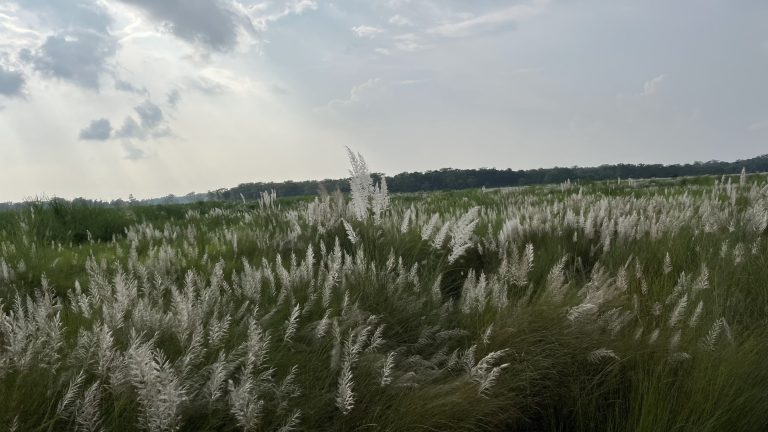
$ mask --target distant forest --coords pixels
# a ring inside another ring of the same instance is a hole
[[[768,154],[752,158],[731,162],[713,161],[688,164],[617,164],[594,167],[561,167],[520,170],[487,168],[473,169],[462,169],[444,168],[439,170],[420,172],[406,172],[385,178],[391,192],[409,192],[504,187],[556,183],[618,179],[674,178],[688,176],[738,174],[744,167],[749,173],[768,172]],[[93,205],[172,204],[204,201],[249,200],[258,199],[261,193],[275,190],[278,197],[316,195],[322,187],[329,192],[339,189],[343,192],[349,192],[349,184],[346,178],[319,180],[244,183],[232,188],[224,188],[204,193],[192,193],[182,196],[169,195],[165,197],[143,200],[130,199],[126,201],[121,199],[106,202],[78,199],[74,201]],[[18,207],[18,203],[0,203],[0,210]],[[373,174],[377,181],[382,174]]]
[[[476,169],[458,169],[446,168],[433,171],[405,173],[385,177],[390,192],[408,192],[450,190],[485,187],[490,188],[542,184],[584,181],[594,181],[614,179],[669,178],[704,175],[739,174],[744,167],[749,173],[768,172],[768,154],[757,157],[733,162],[714,161],[667,165],[657,164],[626,164],[604,165],[596,167],[561,167],[521,170],[484,168]],[[343,192],[348,192],[349,186],[347,179],[327,179],[320,181],[298,181],[245,183],[229,189],[224,189],[208,192],[208,199],[216,200],[258,199],[261,192],[275,190],[278,196],[316,195],[321,186],[330,192],[339,189]]]

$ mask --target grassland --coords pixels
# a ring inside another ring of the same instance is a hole
[[[389,196],[384,185],[373,185],[362,158],[352,155],[351,194],[286,201],[266,194],[257,202],[156,207],[92,208],[60,202],[38,203],[0,216],[0,429],[21,431],[96,430],[199,431],[415,431],[763,431],[768,421],[768,178],[759,175],[650,181],[623,181]]]

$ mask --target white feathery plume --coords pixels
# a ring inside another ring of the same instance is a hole
[[[389,384],[392,378],[391,376],[394,365],[396,353],[393,351],[388,354],[384,362],[381,374],[381,378],[380,382],[381,386],[385,386]]]
[[[674,351],[678,346],[679,345],[682,334],[680,330],[677,330],[670,339],[669,346],[671,351]]]
[[[483,376],[480,382],[478,393],[482,396],[487,397],[489,392],[496,382],[502,370],[508,367],[510,363],[506,363],[501,365],[493,367],[490,371]]]
[[[407,232],[409,227],[412,214],[412,208],[408,208],[405,213],[401,224],[400,231],[403,234]]]
[[[379,224],[383,213],[390,208],[390,199],[388,195],[388,190],[385,176],[382,175],[379,186],[374,186],[371,201],[371,207],[373,214],[375,224]]]
[[[282,401],[280,406],[284,406],[288,402],[282,399],[288,399],[297,396],[301,394],[301,388],[295,383],[298,372],[298,364],[291,367],[289,372],[283,380],[278,389],[278,393],[279,397]]]
[[[59,402],[57,406],[57,416],[61,416],[67,414],[69,411],[70,406],[75,399],[77,394],[82,386],[85,376],[84,371],[81,370],[78,375],[71,380],[69,385],[62,398]]]
[[[149,430],[171,430],[176,428],[180,419],[179,408],[184,399],[184,389],[181,382],[176,376],[162,353],[152,349],[152,342],[142,343],[135,337],[126,355],[127,366],[131,382],[138,394],[138,400],[142,410],[140,418],[142,424]]]
[[[381,324],[376,330],[371,338],[370,344],[366,351],[367,352],[374,352],[383,345],[385,341],[383,338],[383,331],[386,325],[387,324]]]
[[[206,384],[206,393],[208,394],[210,402],[214,402],[222,396],[222,391],[226,381],[226,377],[229,372],[230,367],[223,352],[221,352],[218,357],[218,358],[210,367],[211,370],[210,377]]]
[[[599,308],[595,305],[590,303],[583,303],[569,309],[567,316],[568,320],[575,322],[593,316],[597,313]]]
[[[478,392],[481,396],[486,396],[495,383],[502,370],[509,366],[508,363],[496,366],[492,365],[498,360],[510,351],[506,349],[491,352],[481,359],[475,364],[474,358],[477,345],[474,345],[464,353],[462,360],[463,364],[471,379],[479,385]]]
[[[342,219],[342,222],[345,228],[348,238],[353,245],[357,243],[359,240],[359,238],[353,227],[344,219]]]
[[[300,409],[294,409],[287,419],[284,425],[279,428],[277,432],[290,432],[295,430],[300,422],[302,413]]]
[[[709,286],[709,273],[708,268],[703,263],[702,265],[699,277],[695,281],[692,287],[692,291],[695,293],[699,291],[707,289]]]
[[[102,418],[100,412],[100,383],[95,382],[86,390],[83,399],[78,405],[76,412],[75,421],[77,425],[77,430],[87,432],[96,432],[101,430]]]
[[[493,330],[493,323],[492,323],[484,330],[482,338],[482,343],[486,346],[489,342],[490,344],[490,340]]]
[[[253,383],[249,377],[244,376],[239,384],[235,385],[232,380],[228,380],[229,399],[231,412],[235,417],[239,426],[245,431],[253,430],[258,424],[261,418],[264,402],[257,399],[253,393]]]
[[[677,303],[675,307],[671,313],[668,323],[670,327],[675,327],[684,316],[687,308],[688,302],[688,294],[685,294]]]
[[[666,252],[666,254],[664,258],[663,267],[663,273],[666,274],[670,273],[672,270],[672,265],[671,258],[669,252]]]
[[[698,325],[699,318],[703,310],[703,300],[700,300],[696,308],[690,318],[688,323],[689,327],[694,328]]]
[[[550,270],[547,279],[547,291],[555,302],[558,303],[562,301],[567,286],[564,269],[567,262],[567,256],[563,256]]]
[[[530,242],[526,244],[525,251],[523,255],[524,259],[522,262],[524,265],[527,274],[532,271],[534,263],[534,245]]]
[[[670,355],[670,360],[673,362],[679,362],[688,360],[692,358],[693,357],[689,354],[685,352],[676,352]]]
[[[710,351],[714,351],[720,339],[720,336],[726,324],[725,319],[722,317],[715,321],[705,337],[703,338],[702,342],[702,346],[706,349]]]
[[[451,237],[450,246],[451,252],[448,258],[448,262],[451,263],[455,262],[466,250],[472,246],[470,238],[474,229],[478,222],[477,215],[478,217],[479,207],[473,207],[455,223],[451,232]]]
[[[351,167],[350,171],[350,186],[352,201],[352,206],[355,217],[359,220],[365,220],[368,216],[369,201],[373,188],[372,180],[368,170],[367,165],[362,155],[353,153],[349,147],[346,148]]]
[[[661,314],[663,307],[660,302],[656,302],[652,305],[651,310],[651,314],[655,316],[659,316]]]
[[[300,305],[298,302],[292,311],[290,316],[286,325],[286,329],[283,337],[284,342],[291,342],[297,328],[298,319],[301,311]]]
[[[432,246],[437,249],[441,249],[443,245],[447,236],[448,232],[451,227],[450,221],[446,221],[436,235],[432,242]]]
[[[354,397],[353,388],[354,384],[353,380],[351,359],[348,357],[344,359],[338,382],[338,386],[336,398],[336,405],[344,416],[347,414],[354,408]]]
[[[319,340],[323,338],[327,332],[328,328],[330,324],[330,311],[326,310],[326,311],[323,317],[319,322],[317,326],[316,332],[316,336]]]
[[[655,343],[658,338],[660,334],[660,329],[658,328],[656,328],[651,334],[648,339],[648,344],[651,345]]]
[[[210,325],[209,340],[209,346],[215,348],[221,346],[221,345],[226,337],[229,329],[229,325],[231,321],[231,317],[228,313],[225,317],[220,320],[213,319]]]
[[[441,281],[442,283],[442,274],[439,274],[432,285],[431,292],[433,299],[433,300],[438,301],[442,300]]]
[[[609,359],[618,360],[619,358],[614,351],[606,348],[600,348],[591,352],[588,357],[590,362],[597,363],[605,359]]]
[[[426,224],[422,227],[421,234],[422,240],[427,241],[431,236],[438,221],[439,215],[438,213],[435,213]]]

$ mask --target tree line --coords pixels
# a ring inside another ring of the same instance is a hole
[[[739,174],[743,168],[748,172],[768,172],[768,154],[760,156],[732,162],[714,161],[685,164],[620,164],[602,165],[595,167],[561,167],[520,170],[487,168],[473,169],[456,169],[450,168],[421,172],[407,172],[385,177],[390,192],[409,192],[504,187],[581,181],[597,181],[615,179],[668,178],[707,175]],[[232,188],[207,192],[208,200],[219,200],[258,199],[261,192],[275,190],[278,196],[292,196],[315,195],[321,187],[328,191],[340,190],[345,193],[349,191],[348,179],[327,179],[321,180],[244,183]],[[375,181],[379,181],[381,174],[374,174]]]
[[[608,164],[595,167],[559,167],[522,170],[488,168],[470,169],[446,168],[422,172],[407,172],[385,177],[390,191],[395,193],[480,188],[489,188],[561,183],[569,180],[573,182],[596,181],[616,179],[630,179],[671,178],[692,176],[738,174],[743,169],[751,173],[768,172],[768,154],[752,158],[727,162],[719,161],[697,162],[686,164]],[[137,200],[132,197],[128,200],[96,201],[80,198],[74,199],[73,203],[91,206],[111,206],[181,204],[204,201],[251,200],[259,199],[261,193],[273,190],[281,197],[316,195],[319,190],[349,192],[348,178],[318,180],[243,183],[231,188],[224,188],[201,193],[191,193],[181,196],[170,195],[159,198]],[[21,207],[24,203],[0,203],[0,211]],[[382,174],[373,174],[375,182],[379,182]]]

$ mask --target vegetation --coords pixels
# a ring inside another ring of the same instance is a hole
[[[583,184],[598,181],[621,179],[657,179],[702,176],[715,176],[739,174],[743,168],[752,173],[768,173],[768,154],[753,158],[731,162],[715,161],[665,165],[659,164],[627,164],[603,165],[596,167],[561,167],[520,170],[487,168],[475,169],[459,169],[445,168],[433,171],[417,172],[407,172],[385,177],[391,192],[404,193],[414,192],[459,190],[475,188],[492,188],[572,182]],[[164,197],[140,200],[130,197],[128,201],[117,199],[110,202],[96,201],[79,198],[72,202],[77,205],[86,205],[91,207],[186,204],[204,201],[228,201],[259,200],[262,193],[276,192],[280,197],[309,197],[317,195],[318,190],[350,192],[347,179],[326,179],[318,181],[313,180],[299,181],[244,183],[232,188],[223,188],[205,193],[189,193],[183,196],[168,195]],[[0,203],[0,210],[23,208],[25,203]],[[382,174],[372,173],[373,179],[381,181]]]
[[[0,429],[17,431],[92,430],[202,431],[474,430],[497,431],[763,431],[768,421],[765,390],[768,386],[768,179],[762,175],[658,181],[617,181],[389,196],[389,179],[372,178],[361,156],[351,154],[350,196],[325,194],[312,200],[284,200],[263,192],[255,201],[143,207],[101,208],[75,203],[32,204],[0,217]]]
[[[434,171],[418,172],[406,172],[385,178],[391,192],[409,192],[506,187],[543,184],[557,184],[568,181],[590,182],[597,181],[635,178],[673,178],[691,176],[739,174],[743,168],[750,172],[768,172],[768,154],[754,158],[732,162],[711,161],[704,163],[661,165],[663,164],[626,164],[604,165],[596,167],[561,167],[520,170],[487,168],[475,169],[456,169],[446,168]],[[242,184],[230,189],[221,189],[208,193],[208,199],[221,200],[257,199],[262,192],[274,190],[281,196],[315,195],[319,187],[332,191],[338,189],[348,193],[349,189],[347,181],[343,179],[333,180],[267,183],[263,182]],[[382,175],[374,173],[374,178],[378,181]]]

